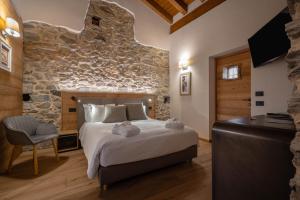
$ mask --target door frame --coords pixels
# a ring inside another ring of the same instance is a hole
[[[217,82],[216,75],[217,71],[216,70],[216,59],[223,57],[225,57],[244,52],[250,50],[248,45],[243,45],[243,46],[233,49],[214,55],[209,57],[209,105],[209,139],[211,142],[212,136],[212,131],[213,125],[216,121],[217,117],[217,99],[216,101],[217,96],[217,92],[216,87],[217,87],[216,82]],[[252,67],[252,62],[251,65]]]

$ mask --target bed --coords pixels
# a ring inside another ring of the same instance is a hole
[[[104,98],[99,99],[95,98],[77,97],[77,127],[79,131],[79,137],[83,150],[88,162],[87,174],[90,179],[94,178],[98,176],[101,189],[106,189],[108,185],[112,184],[121,180],[125,179],[155,170],[182,162],[190,161],[197,156],[198,137],[196,132],[192,129],[186,126],[184,130],[165,129],[165,122],[152,119],[131,121],[131,123],[137,126],[141,129],[141,133],[136,136],[128,138],[112,134],[112,128],[115,123],[89,122],[85,122],[83,104],[94,104],[99,105],[108,104],[137,103],[143,103],[146,107],[146,112],[149,112],[150,107],[147,97],[137,98],[114,98],[110,99]]]

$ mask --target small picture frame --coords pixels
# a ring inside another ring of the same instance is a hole
[[[183,96],[190,96],[191,94],[191,72],[186,72],[188,73],[184,73],[180,75],[180,95]]]
[[[0,68],[5,70],[11,72],[11,65],[12,49],[5,41],[1,40],[0,41]]]

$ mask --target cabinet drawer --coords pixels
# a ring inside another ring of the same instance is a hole
[[[67,151],[74,150],[78,149],[78,137],[76,133],[75,134],[61,135],[58,137],[58,152],[62,152]]]

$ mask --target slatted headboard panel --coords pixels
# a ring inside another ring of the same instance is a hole
[[[73,92],[69,91],[67,92],[63,92],[61,93],[62,97],[62,117],[61,130],[76,130],[77,128],[77,108],[76,110],[77,103],[75,99],[74,101],[74,96],[76,99],[85,98],[89,98],[110,99],[143,99],[147,98],[148,99],[152,99],[152,101],[147,103],[152,109],[149,110],[148,115],[149,117],[154,118],[155,118],[156,97],[155,95],[139,93],[107,93],[85,92]]]

